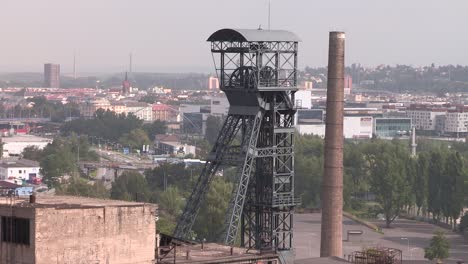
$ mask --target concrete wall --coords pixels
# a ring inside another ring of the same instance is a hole
[[[154,258],[155,240],[155,207],[151,205],[144,206],[114,207],[94,207],[71,209],[37,208],[36,215],[36,224],[35,251],[37,264],[64,263],[110,263],[114,264],[133,263],[138,264],[151,263]]]

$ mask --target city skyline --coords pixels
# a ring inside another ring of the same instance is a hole
[[[240,1],[238,5],[226,7],[213,0],[206,0],[193,2],[173,1],[168,2],[113,0],[68,2],[53,0],[37,1],[6,1],[2,7],[6,14],[0,18],[0,23],[10,26],[0,29],[0,34],[8,36],[0,53],[0,72],[41,72],[43,63],[61,63],[63,73],[72,73],[74,53],[76,54],[77,72],[120,72],[128,70],[128,53],[133,53],[133,67],[135,72],[212,72],[211,55],[206,50],[209,44],[204,40],[217,28],[258,28],[260,24],[265,30],[268,26],[268,1]],[[465,1],[452,1],[448,6],[436,1],[382,1],[378,3],[368,0],[354,2],[338,0],[314,3],[305,0],[287,1],[272,0],[271,5],[271,28],[292,30],[302,39],[299,67],[326,65],[327,31],[339,29],[347,31],[348,44],[347,65],[357,62],[367,66],[375,66],[381,64],[408,64],[417,66],[432,64],[468,64],[468,55],[462,52],[468,41],[467,36],[455,26],[463,23],[464,11],[468,6]]]

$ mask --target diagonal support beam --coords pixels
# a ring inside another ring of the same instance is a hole
[[[255,158],[257,150],[257,142],[263,116],[263,112],[259,111],[251,120],[248,129],[249,138],[244,143],[242,154],[246,155],[242,167],[239,168],[237,185],[234,187],[232,197],[227,212],[225,222],[225,232],[223,235],[224,243],[228,245],[233,245],[236,239],[239,228],[241,218],[247,191],[250,179],[252,177]]]
[[[243,116],[228,115],[218,136],[218,138],[203,169],[191,194],[185,206],[184,210],[177,223],[173,236],[177,238],[191,239],[188,236],[197,216],[199,210],[205,199],[206,193],[209,189],[211,183],[228,149],[228,147],[238,132],[240,127],[240,121]]]

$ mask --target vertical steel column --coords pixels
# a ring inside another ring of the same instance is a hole
[[[324,157],[324,175],[322,183],[322,205],[321,240],[320,256],[323,257],[335,256],[342,257],[342,219],[343,197],[343,118],[344,96],[344,64],[345,42],[345,32],[330,32],[329,39],[329,53],[328,76],[326,118],[325,148]]]

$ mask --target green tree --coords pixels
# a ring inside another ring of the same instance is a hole
[[[139,119],[133,114],[126,115],[124,114],[117,114],[111,111],[104,111],[102,108],[96,111],[94,119],[79,119],[67,122],[61,126],[61,132],[65,135],[69,135],[73,132],[80,135],[87,135],[91,137],[103,139],[115,142],[125,134],[127,134],[134,130],[143,126],[143,121]]]
[[[155,136],[155,135],[162,134],[166,134],[167,132],[167,126],[165,122],[163,121],[157,120],[152,123],[143,125],[143,128],[147,134],[150,140],[154,140]]]
[[[428,188],[429,163],[430,158],[427,153],[423,152],[418,155],[417,166],[417,170],[415,176],[414,184],[412,189],[415,196],[415,201],[417,208],[417,215],[420,216],[421,208],[427,204]]]
[[[376,199],[382,207],[386,222],[386,226],[389,227],[392,222],[400,213],[403,207],[407,202],[410,190],[407,182],[405,162],[409,158],[408,151],[405,149],[398,143],[392,141],[391,143],[387,142],[380,142],[377,146],[377,151],[371,162],[370,171],[371,175],[370,179],[371,189],[376,196]]]
[[[60,183],[60,179],[65,175],[71,175],[77,171],[76,162],[74,155],[68,151],[64,151],[52,154],[45,156],[45,158],[41,160],[40,165],[41,169],[40,170],[43,177],[44,182],[50,187],[54,187]]]
[[[449,186],[447,186],[448,191],[447,200],[447,215],[451,218],[452,222],[459,218],[461,212],[464,206],[465,192],[464,183],[465,179],[465,175],[463,169],[463,162],[461,157],[458,152],[452,152],[447,159],[451,162],[447,162],[445,171]]]
[[[467,212],[461,217],[459,227],[460,232],[463,232],[468,229],[468,212]]]
[[[36,161],[41,161],[41,160],[43,157],[43,151],[41,150],[36,146],[29,146],[25,148],[22,153],[23,158]]]
[[[181,212],[182,209],[184,205],[184,200],[182,196],[177,187],[173,186],[171,186],[165,191],[160,193],[159,197],[158,202],[161,208],[162,209],[166,211],[170,214],[174,216],[178,216]]]
[[[297,135],[295,138],[295,184],[296,182],[295,190],[296,194],[302,198],[302,206],[308,208],[317,207],[320,205],[321,185],[323,173],[323,141],[320,137],[308,135],[301,136]]]
[[[131,171],[125,171],[112,183],[111,194],[111,198],[113,199],[130,201],[149,202],[151,196],[147,181],[144,176],[137,172]]]
[[[428,205],[428,210],[432,215],[434,220],[438,220],[442,209],[441,183],[443,175],[444,165],[445,161],[440,151],[435,151],[431,153],[431,158],[429,167],[428,188],[428,197],[427,201]]]
[[[201,208],[194,226],[193,229],[199,238],[204,238],[208,241],[216,241],[220,236],[223,230],[223,226],[226,212],[232,191],[232,184],[228,183],[222,178],[217,177],[210,186],[210,189],[206,196],[205,202]]]
[[[56,193],[62,195],[82,196],[86,197],[99,198],[106,199],[104,198],[109,198],[110,194],[108,190],[105,187],[101,181],[91,182],[91,183],[84,179],[79,177],[71,177],[68,183],[63,184],[59,185],[56,189]]]
[[[430,242],[430,246],[424,249],[425,253],[424,257],[430,260],[437,260],[437,263],[442,263],[442,260],[447,258],[449,255],[450,244],[445,236],[445,233],[441,231],[436,231]]]
[[[123,135],[119,140],[120,143],[124,146],[130,147],[131,148],[135,150],[137,149],[141,149],[143,145],[149,145],[151,142],[146,133],[143,129],[139,128],[133,130],[129,133]]]

